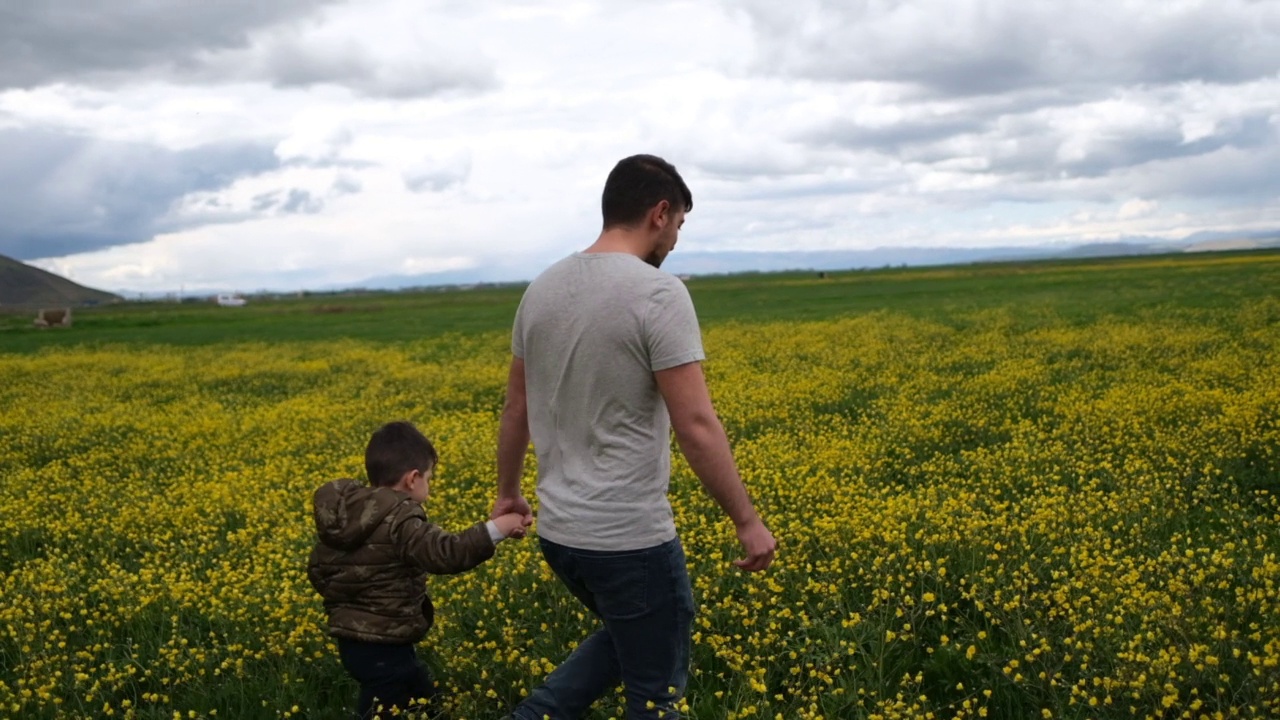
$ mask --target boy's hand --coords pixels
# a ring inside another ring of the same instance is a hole
[[[504,537],[518,539],[525,537],[528,528],[532,523],[532,515],[527,516],[516,512],[510,512],[491,518],[498,530]]]

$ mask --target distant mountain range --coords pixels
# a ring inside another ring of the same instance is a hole
[[[865,250],[841,250],[806,252],[703,252],[673,253],[665,266],[677,274],[706,274],[751,271],[870,269],[897,266],[927,266],[991,262],[1126,256],[1222,250],[1257,249],[1280,246],[1280,230],[1252,235],[1233,233],[1199,233],[1177,241],[1142,237],[1126,238],[1114,241],[1072,245],[1044,245],[1024,247],[882,247]]]
[[[1187,252],[1256,249],[1280,246],[1280,230],[1253,234],[1231,233],[1198,233],[1176,241],[1143,237],[1126,238],[1115,241],[1074,245],[1045,245],[1025,247],[882,247],[864,250],[798,251],[701,251],[680,249],[670,255],[663,268],[678,275],[700,275],[797,270],[831,271],[903,266],[926,266],[990,262],[1125,256]],[[432,274],[379,276],[349,285],[372,290],[390,290],[399,288],[529,281],[537,271],[521,274],[509,267],[497,269],[476,268]]]
[[[1132,237],[1106,242],[1072,245],[1045,245],[1022,247],[884,247],[862,250],[798,251],[702,251],[682,249],[671,255],[663,269],[679,275],[704,275],[795,270],[830,271],[866,269],[900,266],[930,266],[990,262],[1125,256],[1166,253],[1257,249],[1280,247],[1280,230],[1251,233],[1197,233],[1176,241],[1146,237]],[[121,300],[122,296],[82,286],[69,280],[0,255],[0,306],[29,308],[91,304]],[[507,265],[412,275],[385,275],[340,285],[326,285],[307,288],[319,292],[340,292],[353,289],[376,290],[529,282],[543,268],[539,267],[524,268]],[[121,290],[121,295],[157,299],[174,293],[141,293]],[[210,296],[221,291],[204,289],[200,294]]]
[[[85,287],[60,276],[23,263],[0,254],[0,308],[31,309],[80,306],[119,301],[121,297],[112,293]]]

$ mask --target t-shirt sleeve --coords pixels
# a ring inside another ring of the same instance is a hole
[[[693,303],[687,289],[681,281],[673,276],[666,276],[656,287],[651,296],[645,324],[645,333],[650,369],[654,372],[705,359],[699,326]]]
[[[512,329],[511,348],[512,354],[516,357],[523,359],[525,356],[523,323],[523,311],[526,304],[523,297],[518,307]]]

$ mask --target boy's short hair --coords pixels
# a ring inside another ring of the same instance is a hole
[[[642,221],[649,210],[663,200],[667,200],[673,210],[687,212],[692,210],[693,202],[690,190],[673,165],[657,156],[642,154],[628,157],[620,160],[607,177],[601,201],[604,229],[620,226],[632,226]]]
[[[365,468],[370,485],[380,487],[395,486],[405,473],[415,470],[426,470],[434,467],[438,460],[437,452],[429,440],[413,425],[406,421],[394,421],[384,425],[372,434],[365,451]]]

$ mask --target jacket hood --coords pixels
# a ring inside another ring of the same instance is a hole
[[[329,482],[319,488],[314,495],[314,517],[318,538],[325,544],[338,550],[350,550],[359,547],[374,531],[388,514],[409,497],[389,488],[370,487],[351,479],[342,479]]]

